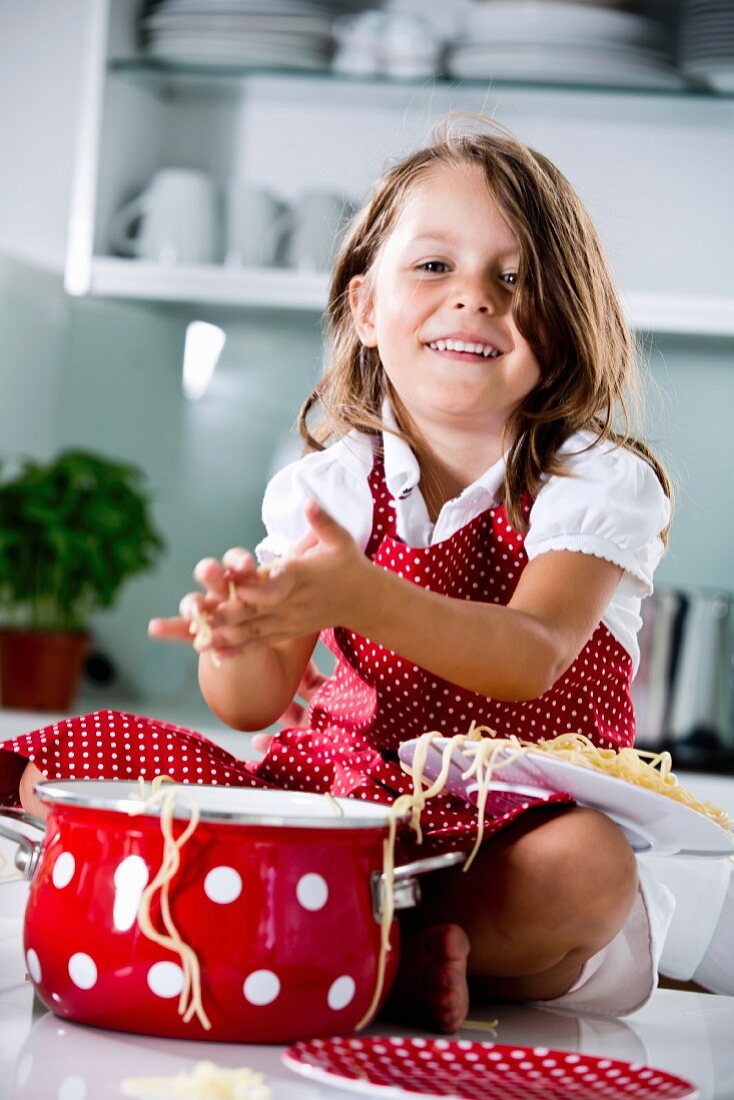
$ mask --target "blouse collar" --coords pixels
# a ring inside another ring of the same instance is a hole
[[[420,483],[420,468],[416,457],[409,445],[401,438],[389,430],[382,433],[385,475],[387,487],[392,497],[397,500],[403,500],[409,497]],[[455,500],[466,503],[475,499],[485,507],[493,506],[500,502],[506,467],[506,452],[478,478],[463,490]],[[385,428],[399,430],[389,399],[385,396],[382,407],[382,418]]]

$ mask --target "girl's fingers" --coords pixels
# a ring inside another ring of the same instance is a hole
[[[290,563],[289,569],[276,574],[268,574],[263,577],[254,572],[252,577],[238,577],[235,594],[238,600],[244,605],[252,609],[263,609],[275,606],[291,591],[294,581],[294,571],[295,563]]]
[[[152,618],[148,625],[148,633],[149,637],[159,640],[175,642],[185,642],[191,644],[192,638],[190,631],[190,622],[183,618]]]
[[[261,615],[254,619],[229,626],[223,625],[218,621],[213,626],[205,648],[210,649],[235,649],[254,641],[262,640],[271,642],[277,629],[279,638],[282,634],[282,624],[273,616],[265,616]]]
[[[302,728],[306,726],[307,722],[306,717],[308,709],[301,705],[294,699],[278,719],[282,727],[287,728],[297,727]]]
[[[293,551],[293,556],[300,556],[318,544],[318,537],[311,527],[309,529],[294,546]]]
[[[204,558],[197,563],[194,570],[194,579],[210,593],[220,598],[226,598],[228,591],[228,584],[225,578],[223,566],[216,558]]]
[[[301,680],[299,684],[298,694],[309,702],[315,693],[326,681],[327,677],[320,672],[313,659],[310,659],[305,669]]]
[[[244,574],[245,576],[256,573],[257,567],[253,556],[247,549],[240,547],[228,549],[223,556],[222,562],[226,570],[233,574]]]
[[[210,613],[211,608],[207,607],[204,595],[200,593],[187,593],[181,600],[179,604],[179,610],[180,616],[190,622],[199,616],[203,616]]]

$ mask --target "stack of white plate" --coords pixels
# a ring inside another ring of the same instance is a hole
[[[256,68],[327,69],[333,45],[331,28],[334,18],[347,10],[354,10],[353,3],[340,3],[336,0],[161,0],[148,5],[141,18],[141,36],[147,53],[154,58],[174,63],[213,66],[235,65]]]
[[[663,48],[657,25],[643,16],[596,3],[580,3],[567,0],[486,0],[472,6],[466,14],[461,38],[449,55],[448,68],[452,76],[464,79],[493,79],[656,88],[678,88],[684,83]]]
[[[734,2],[730,0],[685,0],[680,27],[679,50],[681,68],[688,75],[702,80],[719,91],[734,92]]]

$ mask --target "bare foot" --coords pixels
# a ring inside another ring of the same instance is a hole
[[[386,1017],[414,1026],[428,1019],[430,1025],[445,1033],[452,1033],[462,1025],[468,1014],[469,1002],[466,974],[470,944],[464,930],[454,923],[430,926],[413,935],[404,936],[399,970],[395,987],[385,1011]]]
[[[34,791],[35,784],[44,780],[44,775],[33,763],[29,762],[26,767],[21,777],[19,788],[20,801],[23,808],[28,812],[44,820],[48,817],[49,808],[40,801]]]

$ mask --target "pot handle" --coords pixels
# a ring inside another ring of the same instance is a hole
[[[463,863],[467,857],[466,852],[448,852],[399,866],[394,869],[393,895],[395,911],[415,907],[421,900],[419,877],[424,874],[446,869]],[[377,871],[371,875],[371,880],[374,920],[381,924],[385,897],[386,873]]]
[[[21,872],[24,878],[30,881],[33,877],[40,859],[42,843],[33,841],[20,831],[0,822],[0,835],[19,846],[14,858],[15,867]],[[0,810],[0,818],[13,818],[42,832],[45,832],[45,824],[43,820],[19,808],[3,807]]]

